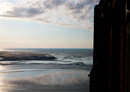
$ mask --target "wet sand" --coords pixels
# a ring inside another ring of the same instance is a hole
[[[89,92],[89,79],[88,75],[90,71],[92,66],[82,65],[84,66],[76,65],[49,65],[39,64],[31,64],[27,65],[10,65],[0,66],[0,92]]]

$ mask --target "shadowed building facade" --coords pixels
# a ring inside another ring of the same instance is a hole
[[[130,92],[130,58],[129,60],[130,55],[129,52],[130,52],[129,48],[130,44],[129,45],[130,37],[129,39],[130,31],[130,7],[129,9],[130,4],[130,0],[101,0],[99,4],[95,6],[94,19],[94,58],[93,67],[90,74],[90,92]]]

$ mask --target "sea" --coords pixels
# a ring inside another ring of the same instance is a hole
[[[52,60],[29,60],[24,63],[28,63],[39,64],[37,63],[44,64],[62,64],[69,65],[67,64],[71,65],[69,64],[84,65],[92,65],[93,63],[93,49],[74,49],[68,48],[70,49],[62,48],[63,49],[59,48],[8,48],[3,50],[8,51],[13,51],[20,52],[18,51],[29,52],[34,52],[38,53],[49,54],[57,58],[58,59]],[[14,62],[16,62],[15,60]],[[8,63],[7,61],[6,63]]]
[[[89,76],[92,67],[93,61],[93,49],[52,49],[46,48],[48,49],[42,48],[15,48],[11,49],[7,48],[9,49],[5,49],[2,51],[12,51],[19,52],[20,54],[21,51],[26,52],[34,52],[38,53],[49,54],[57,58],[56,60],[32,60],[12,61],[0,61],[0,92],[89,92],[89,88],[90,80],[88,74]]]

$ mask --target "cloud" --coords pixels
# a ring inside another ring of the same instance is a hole
[[[0,17],[5,17],[17,19],[23,19],[37,21],[42,23],[46,23],[51,24],[64,26],[68,27],[84,29],[88,30],[92,30],[93,26],[93,5],[97,4],[100,1],[98,0],[22,0],[21,2],[15,3],[8,2],[4,2],[0,4],[0,8],[1,12],[0,13]]]
[[[54,9],[63,4],[67,1],[63,0],[46,0],[44,1],[43,2],[43,7],[44,5],[46,9]]]
[[[21,18],[25,17],[25,18],[29,17],[33,17],[40,14],[44,12],[43,10],[35,8],[31,8],[22,7],[18,8],[13,8],[12,11],[7,11],[5,15],[1,15],[4,17],[14,17]]]

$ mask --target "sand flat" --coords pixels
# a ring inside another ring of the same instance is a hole
[[[0,82],[1,80],[0,87],[0,92],[89,92],[89,79],[88,75],[90,71],[92,66],[87,66],[69,65],[8,65],[6,66],[0,66]],[[2,72],[6,72],[7,73],[2,73]]]

